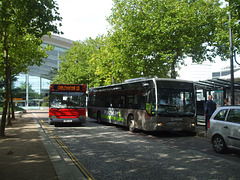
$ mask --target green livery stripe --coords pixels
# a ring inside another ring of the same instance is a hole
[[[122,117],[118,117],[105,115],[101,115],[101,118],[112,120],[119,121],[123,122],[124,120],[124,118]]]

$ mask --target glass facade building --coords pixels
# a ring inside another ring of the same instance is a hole
[[[56,75],[60,63],[59,56],[60,56],[73,45],[73,41],[63,38],[58,36],[52,35],[50,39],[47,35],[43,37],[43,46],[51,45],[55,48],[51,51],[47,52],[48,56],[48,59],[43,59],[45,63],[43,63],[40,67],[35,65],[28,68],[31,70],[26,74],[20,73],[17,77],[16,75],[16,80],[13,84],[13,93],[15,105],[22,107],[26,109],[31,109],[38,108],[42,107],[44,97],[47,97],[49,92],[49,87],[51,82]]]

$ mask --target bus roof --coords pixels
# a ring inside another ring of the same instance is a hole
[[[94,89],[98,89],[112,87],[120,85],[130,84],[133,83],[147,81],[151,80],[162,81],[171,81],[182,82],[186,82],[193,83],[193,81],[185,80],[178,79],[164,78],[156,78],[140,77],[142,78],[137,78],[125,80],[124,82],[116,84],[109,85],[97,87],[94,87],[89,89],[90,91]]]

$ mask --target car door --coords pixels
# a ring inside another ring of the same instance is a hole
[[[227,141],[229,140],[227,139],[226,138],[225,134],[228,133],[229,130],[224,128],[225,125],[227,124],[226,119],[228,113],[228,109],[222,109],[218,111],[216,115],[212,114],[214,115],[212,116],[210,122],[211,120],[210,124],[211,122],[210,128],[208,132],[211,133],[213,134],[211,135],[217,134],[221,134],[226,142]]]
[[[224,127],[224,128],[230,130],[227,132],[229,132],[227,136],[229,140],[229,145],[235,148],[240,148],[240,109],[234,108],[236,109],[230,109],[230,111],[227,118],[227,122],[228,122]]]

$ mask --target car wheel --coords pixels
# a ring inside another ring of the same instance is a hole
[[[212,140],[212,143],[214,151],[218,153],[222,153],[226,152],[227,148],[227,147],[223,138],[219,135],[215,135]]]

